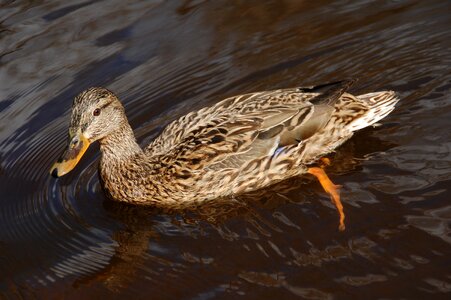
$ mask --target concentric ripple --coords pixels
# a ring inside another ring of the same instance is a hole
[[[3,230],[1,240],[10,247],[20,240],[22,245],[21,249],[10,249],[14,251],[28,253],[34,257],[41,257],[40,261],[27,262],[27,272],[39,271],[44,273],[40,276],[34,276],[35,280],[41,282],[50,281],[70,275],[83,275],[106,266],[114,250],[114,244],[109,238],[110,231],[102,228],[102,219],[97,215],[102,206],[102,196],[99,192],[95,163],[87,161],[67,180],[56,180],[50,177],[48,171],[52,163],[58,156],[61,149],[60,143],[65,140],[66,132],[60,129],[60,124],[51,124],[33,137],[15,145],[11,156],[5,156],[3,161],[9,162],[3,166],[7,173],[5,187],[10,191],[5,194],[17,199],[2,204],[1,217]],[[23,190],[28,191],[24,196],[20,195]],[[91,224],[91,220],[95,220],[96,224]],[[5,269],[11,272],[15,269]],[[18,262],[9,262],[13,265]]]

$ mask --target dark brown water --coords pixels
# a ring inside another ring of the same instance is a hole
[[[216,299],[221,298],[266,299],[296,298],[311,299],[449,299],[451,295],[451,97],[451,3],[446,1],[220,1],[76,1],[1,1],[0,17],[0,299],[97,299],[101,297],[135,299]],[[338,217],[327,196],[315,181],[294,179],[260,193],[221,203],[208,204],[194,211],[173,213],[126,207],[106,202],[97,178],[98,145],[89,150],[79,166],[66,177],[56,180],[48,175],[49,168],[64,146],[73,96],[89,86],[104,86],[117,92],[125,105],[129,119],[141,144],[146,145],[169,121],[190,111],[239,93],[333,81],[350,77],[361,79],[353,89],[356,93],[387,89],[397,90],[402,98],[396,110],[385,119],[382,126],[361,131],[335,153],[328,171],[332,179],[343,186],[342,196],[347,216],[345,233],[337,231]]]

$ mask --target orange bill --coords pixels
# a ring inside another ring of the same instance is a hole
[[[50,173],[54,178],[60,177],[70,172],[78,163],[83,155],[89,147],[90,143],[86,137],[79,130],[75,135],[70,137],[70,140],[68,145],[61,156],[57,161],[51,168]]]

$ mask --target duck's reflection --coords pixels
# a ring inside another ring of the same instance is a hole
[[[111,238],[118,244],[115,253],[107,267],[92,274],[76,281],[74,285],[81,286],[88,284],[100,283],[110,290],[115,292],[128,287],[135,279],[140,270],[144,268],[148,271],[155,272],[156,277],[160,276],[158,271],[159,265],[177,269],[176,262],[167,260],[154,251],[158,243],[152,246],[152,241],[162,238],[157,228],[160,228],[158,216],[164,216],[170,219],[170,224],[177,227],[182,231],[191,226],[202,232],[206,225],[215,228],[221,236],[226,238],[223,223],[235,218],[252,223],[256,226],[262,226],[281,233],[277,225],[276,219],[281,220],[273,211],[288,203],[308,201],[314,202],[313,198],[318,198],[318,194],[322,193],[321,189],[314,179],[307,176],[292,178],[270,187],[232,198],[220,199],[177,209],[167,209],[136,206],[110,201],[104,201],[104,208],[111,217],[123,224],[123,228],[113,233]],[[360,168],[362,159],[368,153],[365,149],[369,148],[373,150],[384,151],[395,145],[382,141],[376,138],[365,136],[366,144],[360,145],[352,140],[342,146],[338,152],[329,157],[333,162],[328,168],[328,172],[334,176],[351,172]],[[299,226],[293,223],[294,228]]]

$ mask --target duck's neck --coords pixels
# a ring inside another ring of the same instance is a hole
[[[123,122],[119,128],[115,131],[110,134],[106,137],[100,140],[100,149],[102,153],[102,161],[106,161],[114,163],[118,163],[125,162],[132,157],[143,152],[143,151],[138,144],[134,135],[133,131],[128,122]]]

